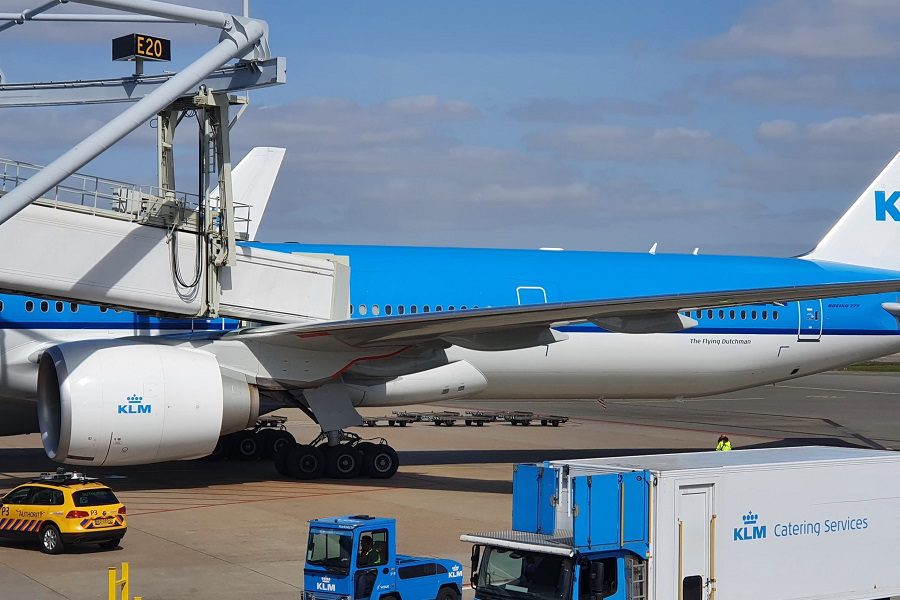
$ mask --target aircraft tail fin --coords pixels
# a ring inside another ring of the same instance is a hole
[[[836,262],[860,266],[900,271],[900,153],[898,153],[871,184],[810,253],[800,257],[809,260]]]
[[[265,213],[266,207],[282,163],[285,152],[285,148],[269,147],[254,147],[234,168],[232,172],[232,190],[234,202],[250,206],[250,221],[248,229],[249,239],[255,240],[260,223]],[[212,198],[218,198],[219,192],[217,187],[211,193]]]

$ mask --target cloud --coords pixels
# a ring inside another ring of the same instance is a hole
[[[624,161],[646,162],[668,160],[684,161],[689,160],[706,160],[734,154],[736,150],[732,144],[715,136],[708,130],[679,127],[654,129],[617,126],[596,125],[569,128],[557,131],[531,134],[527,140],[529,149],[551,152],[563,158],[581,160]]]
[[[650,102],[634,100],[627,98],[600,98],[582,102],[576,102],[563,98],[554,97],[532,98],[518,104],[509,110],[510,116],[519,121],[526,122],[581,123],[600,122],[610,115],[638,116],[642,117],[662,115],[685,114],[693,110],[694,104],[684,93],[669,93],[661,96],[658,100]]]
[[[750,8],[742,16],[739,22],[720,35],[695,45],[692,49],[693,54],[707,58],[769,56],[814,60],[890,58],[900,54],[900,42],[895,33],[900,21],[900,4],[892,0],[779,0]]]
[[[863,189],[895,154],[900,146],[900,113],[887,113],[854,117],[842,117],[816,123],[802,123],[786,120],[767,121],[759,125],[755,137],[765,150],[765,155],[751,157],[734,164],[732,170],[723,177],[722,183],[727,186],[751,190],[774,192],[829,192],[847,197]]]

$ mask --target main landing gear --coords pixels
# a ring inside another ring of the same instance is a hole
[[[260,417],[253,428],[240,431],[221,437],[209,459],[225,459],[251,461],[261,458],[271,460],[283,448],[293,445],[296,441],[293,435],[286,430],[285,423],[288,417],[276,416]]]
[[[358,435],[342,431],[331,431],[320,434],[311,444],[297,444],[287,445],[275,454],[275,466],[280,474],[296,479],[307,480],[316,479],[325,476],[338,479],[350,479],[361,475],[378,479],[387,479],[395,474],[399,466],[399,460],[396,452],[385,440],[380,438],[376,441],[364,440]]]

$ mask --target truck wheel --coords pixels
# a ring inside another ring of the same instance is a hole
[[[243,460],[256,460],[260,454],[261,446],[259,438],[255,432],[248,430],[235,433],[232,442],[230,455],[232,459]]]
[[[51,554],[61,554],[64,550],[64,544],[58,528],[53,523],[48,523],[41,529],[40,536],[40,545],[42,553]]]
[[[366,475],[372,478],[379,479],[386,479],[391,477],[397,472],[399,465],[399,459],[395,450],[387,444],[370,444],[362,449],[363,455],[363,470]],[[360,444],[357,447],[364,445]]]
[[[321,477],[325,469],[325,457],[320,449],[312,446],[296,444],[295,446],[291,447],[287,455],[285,463],[285,468],[290,476],[297,479],[306,480],[315,479]]]
[[[353,447],[342,443],[341,445],[328,447],[324,450],[325,460],[325,469],[328,476],[333,478],[342,479],[349,479],[358,476],[362,469],[362,463],[361,458],[357,450]]]
[[[280,449],[284,447],[288,447],[296,443],[294,436],[288,432],[283,430],[265,429],[258,434],[258,438],[260,445],[260,453],[263,459],[273,459]]]
[[[436,600],[459,600],[460,596],[456,589],[452,587],[442,587],[439,591]]]

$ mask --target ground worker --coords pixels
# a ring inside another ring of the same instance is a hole
[[[732,451],[732,445],[728,437],[724,434],[720,435],[716,448],[716,451]]]

